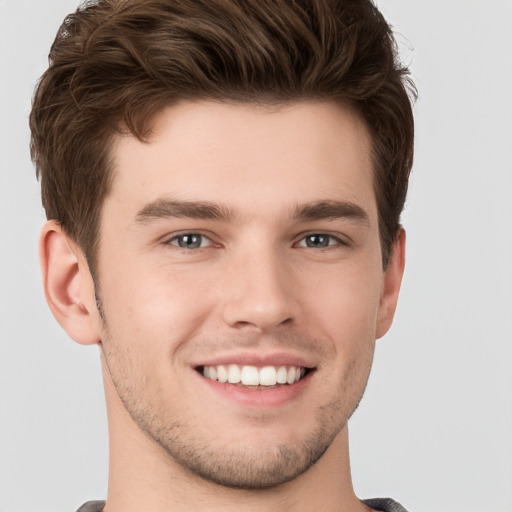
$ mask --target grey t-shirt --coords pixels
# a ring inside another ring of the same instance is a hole
[[[401,505],[395,501],[389,498],[378,498],[374,499],[362,500],[365,504],[376,510],[384,512],[407,512],[407,510]],[[103,501],[90,501],[81,506],[76,512],[102,512],[105,502]]]

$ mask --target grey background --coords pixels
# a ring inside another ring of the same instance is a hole
[[[401,299],[394,327],[378,344],[374,368],[365,398],[350,424],[354,484],[359,497],[392,495],[414,512],[512,512],[512,1],[502,0],[381,0],[378,4],[398,32],[403,58],[410,63],[421,97],[415,108],[417,123],[416,161],[404,223],[408,232],[408,261]],[[33,87],[46,65],[46,56],[61,19],[77,6],[75,0],[0,0],[0,512],[71,512],[85,500],[105,497],[107,478],[107,432],[97,348],[79,346],[68,339],[51,316],[44,301],[37,259],[37,237],[44,218],[28,150],[29,137],[27,119]]]

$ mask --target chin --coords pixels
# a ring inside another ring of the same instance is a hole
[[[331,444],[332,440],[328,440],[315,436],[314,441],[310,441],[294,447],[285,444],[281,444],[270,449],[262,450],[246,446],[237,449],[233,447],[215,452],[211,450],[199,450],[196,445],[182,446],[162,446],[170,457],[186,470],[206,481],[225,487],[238,489],[255,490],[276,487],[296,478],[310,469],[322,456]]]

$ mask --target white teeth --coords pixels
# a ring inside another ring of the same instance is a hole
[[[228,378],[228,382],[234,384],[239,383],[241,379],[241,374],[240,370],[238,366],[234,364],[230,364],[228,367],[227,372]]]
[[[306,369],[301,367],[271,366],[267,366],[260,368],[249,365],[239,366],[234,363],[229,365],[205,366],[203,369],[203,375],[207,378],[224,383],[228,382],[232,384],[236,384],[240,383],[247,386],[274,386],[277,384],[292,384],[300,380],[306,374]]]
[[[287,371],[286,367],[282,366],[278,369],[277,373],[277,377],[276,379],[278,384],[285,384],[287,381]]]
[[[241,373],[241,380],[242,384],[247,385],[251,385],[255,386],[260,384],[259,372],[257,368],[253,366],[243,366]]]
[[[224,383],[228,381],[228,373],[225,367],[221,365],[220,364],[217,368],[217,380],[218,378],[219,382]]]
[[[276,384],[277,380],[277,372],[275,367],[271,366],[267,366],[260,369],[259,375],[259,381],[260,385],[268,386],[272,386]]]

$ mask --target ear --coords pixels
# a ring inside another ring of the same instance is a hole
[[[384,280],[382,293],[379,306],[377,325],[376,338],[384,336],[391,326],[395,312],[405,265],[405,246],[406,236],[404,230],[401,228],[392,246],[390,258],[388,266],[384,274]]]
[[[39,246],[39,254],[45,294],[47,302],[55,318],[73,340],[81,344],[90,345],[100,341],[93,281],[84,256],[77,246],[64,232],[59,224],[53,220],[47,222],[42,229]]]

